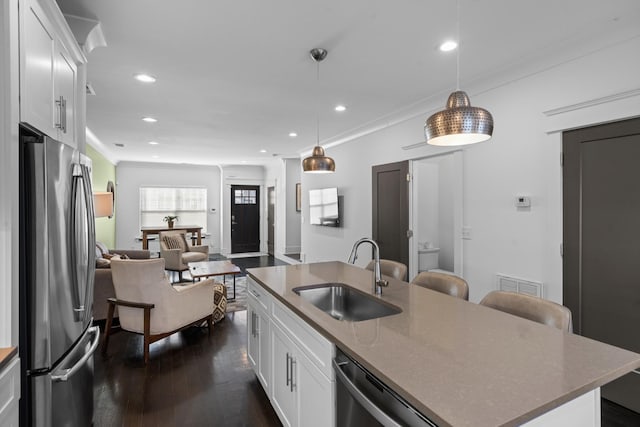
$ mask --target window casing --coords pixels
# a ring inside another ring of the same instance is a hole
[[[140,227],[147,227],[164,225],[163,218],[166,216],[178,216],[177,226],[181,225],[194,225],[203,227],[203,232],[206,232],[207,224],[207,189],[198,187],[140,187]]]

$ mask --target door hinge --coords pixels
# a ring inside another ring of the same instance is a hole
[[[564,165],[564,153],[562,153],[564,152],[560,153],[560,164],[562,168]]]
[[[406,177],[406,181],[409,182],[411,181],[411,174],[407,173]]]
[[[413,231],[411,230],[407,230],[406,232],[407,238],[409,238],[413,237]]]
[[[560,255],[562,258],[564,254],[563,253],[563,243],[561,243],[560,246]]]

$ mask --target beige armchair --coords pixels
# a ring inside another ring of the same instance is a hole
[[[208,261],[208,246],[204,245],[196,246],[191,246],[187,243],[185,230],[176,230],[172,231],[161,232],[159,236],[160,252],[160,257],[165,260],[165,269],[171,271],[177,271],[179,275],[179,281],[182,281],[182,272],[189,269],[188,263],[193,262]]]
[[[117,305],[119,310],[120,326],[122,330],[144,335],[144,362],[148,362],[150,344],[192,325],[199,325],[206,321],[210,331],[213,326],[214,300],[214,281],[210,279],[183,286],[172,286],[165,274],[165,259],[135,260],[124,260],[114,257],[111,261],[112,278],[116,297],[107,299],[109,305],[103,344],[103,352],[107,351],[109,337],[116,328],[112,328],[113,313]]]

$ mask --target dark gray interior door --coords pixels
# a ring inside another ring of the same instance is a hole
[[[380,257],[386,259],[402,262],[409,267],[409,239],[408,235],[409,225],[409,183],[407,178],[409,173],[409,161],[373,166],[372,171],[372,237],[380,247]]]
[[[640,118],[567,132],[563,136],[564,169],[563,174],[564,247],[563,270],[563,287],[564,303],[573,311],[575,332],[588,337],[640,353],[640,270],[637,265],[640,259],[640,231],[634,225],[640,217]],[[602,388],[602,396],[640,413],[640,375],[632,373]]]
[[[231,247],[232,253],[253,252],[260,252],[260,186],[233,185],[231,188]]]
[[[268,205],[268,240],[267,245],[269,255],[274,255],[275,231],[275,187],[268,187],[267,191]]]

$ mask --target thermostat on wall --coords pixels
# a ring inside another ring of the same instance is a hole
[[[517,196],[515,206],[518,207],[529,207],[531,206],[531,202],[530,197],[522,196]]]

